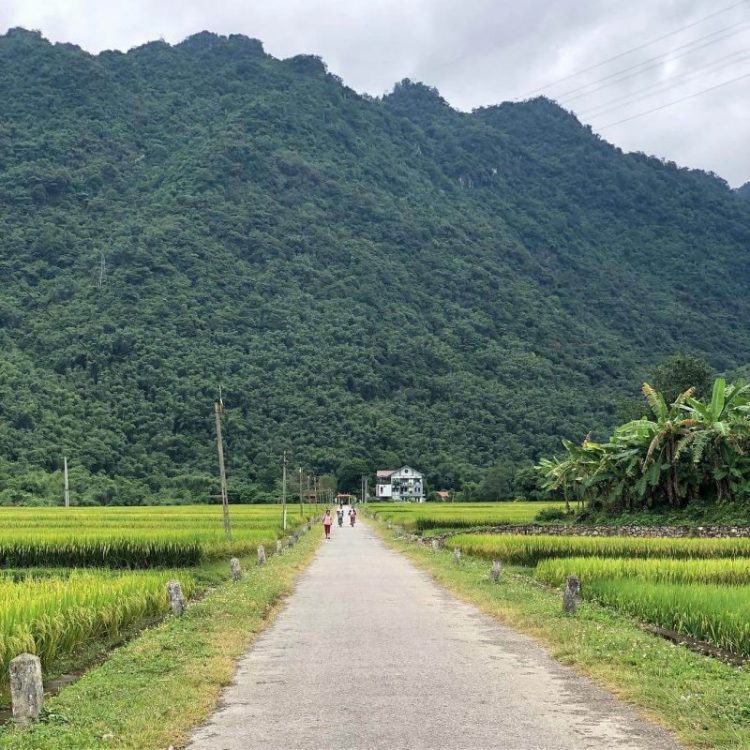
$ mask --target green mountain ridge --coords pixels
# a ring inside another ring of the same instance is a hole
[[[750,182],[743,185],[737,189],[737,194],[741,197],[746,199],[750,198]]]
[[[721,372],[750,362],[750,256],[750,210],[721,179],[640,154],[624,154],[546,98],[458,113],[428,86],[404,81],[382,100],[359,95],[333,76],[316,56],[273,59],[257,40],[202,32],[173,47],[158,41],[128,51],[90,55],[71,45],[50,44],[37,33],[16,29],[0,38],[0,342],[0,496],[14,473],[56,471],[65,452],[79,469],[81,485],[93,474],[130,482],[132,498],[207,486],[203,478],[215,474],[212,404],[221,385],[225,399],[228,472],[237,497],[273,488],[284,448],[294,452],[292,462],[322,473],[355,456],[381,466],[406,462],[425,470],[432,484],[453,487],[479,479],[484,468],[498,462],[514,468],[558,449],[560,439],[611,429],[617,404],[636,393],[638,382],[655,362],[678,349],[702,354]]]

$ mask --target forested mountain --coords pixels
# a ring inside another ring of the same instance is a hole
[[[463,113],[451,109],[435,90],[405,80],[382,100],[361,96],[344,85],[316,57],[272,58],[255,39],[200,33],[173,47],[158,41],[132,50],[91,55],[72,45],[50,44],[35,33],[15,29],[0,39],[0,341],[0,501],[36,493],[69,454],[79,497],[135,499],[205,490],[215,464],[212,403],[223,387],[228,471],[236,498],[273,487],[285,447],[295,463],[326,473],[348,457],[363,457],[382,467],[408,462],[425,470],[431,483],[451,487],[480,478],[483,468],[500,462],[510,470],[557,450],[560,438],[610,430],[618,403],[637,394],[640,379],[656,361],[680,349],[704,356],[721,372],[750,362],[750,209],[717,177],[612,147],[551,101],[542,98]]]
[[[736,190],[739,196],[745,199],[750,199],[750,181]]]

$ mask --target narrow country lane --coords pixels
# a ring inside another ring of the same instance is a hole
[[[219,710],[194,736],[190,750],[389,749],[622,750],[676,750],[679,746],[666,732],[647,722],[606,692],[549,658],[538,645],[448,594],[402,556],[385,547],[366,524],[334,529],[332,541],[326,541],[273,625],[261,635],[241,661],[234,684],[225,691]]]

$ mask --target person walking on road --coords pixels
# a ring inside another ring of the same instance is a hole
[[[326,509],[323,519],[323,523],[325,534],[325,538],[330,540],[331,536],[330,535],[332,522],[332,518],[331,514],[330,509]]]
[[[356,518],[357,514],[355,509],[351,508],[349,512],[350,526],[354,527],[356,520]]]

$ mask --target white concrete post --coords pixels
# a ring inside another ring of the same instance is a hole
[[[180,582],[176,580],[172,580],[167,583],[167,593],[169,601],[173,614],[178,617],[184,614],[186,607],[186,602],[182,591]]]
[[[37,719],[43,707],[44,697],[40,659],[34,654],[22,653],[10,661],[10,681],[13,721],[18,724],[24,725],[33,720]]]
[[[266,560],[266,554],[264,546],[258,546],[257,550],[257,554],[258,560],[259,565],[265,565],[267,561]]]
[[[455,547],[453,553],[453,560],[455,564],[459,564],[461,560],[461,550],[459,547]]]
[[[231,576],[233,581],[239,581],[242,577],[242,573],[240,561],[235,557],[230,559],[230,566]]]
[[[501,576],[502,568],[502,563],[498,560],[493,560],[491,572],[491,577],[494,583],[498,583]]]
[[[276,554],[281,554],[283,551],[283,545],[282,541],[277,539],[275,545]]]
[[[563,595],[563,609],[566,614],[575,614],[578,602],[580,591],[580,581],[578,577],[573,575],[567,577],[566,582],[566,586]]]

